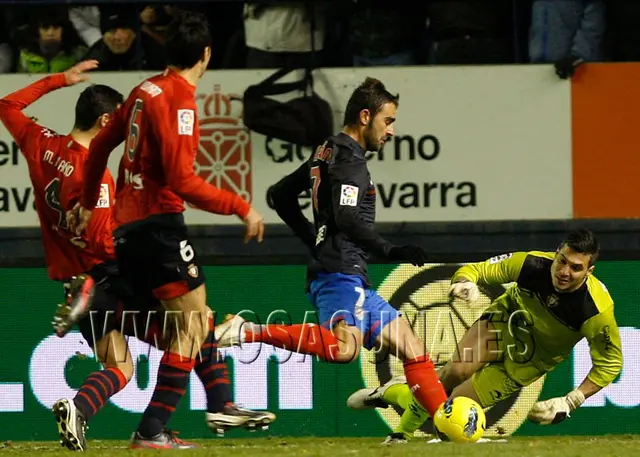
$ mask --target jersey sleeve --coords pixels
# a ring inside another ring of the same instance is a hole
[[[80,198],[80,203],[83,208],[94,209],[99,198],[103,176],[106,170],[110,153],[120,144],[125,140],[126,134],[126,103],[116,109],[107,125],[101,129],[91,142],[89,149],[89,154],[83,169],[84,178],[82,192]]]
[[[458,269],[452,278],[452,282],[468,281],[490,285],[499,285],[517,281],[528,254],[525,252],[517,252],[493,257],[483,262],[472,263],[465,265]]]
[[[86,229],[81,235],[71,240],[76,245],[91,252],[94,256],[102,258],[111,258],[115,255],[112,232],[114,228],[112,211],[115,200],[115,186],[113,178],[109,170],[106,170],[103,177],[100,182],[99,191],[99,198],[92,212],[92,216]],[[75,184],[62,187],[66,189],[62,196],[64,201],[63,206],[68,210],[72,208],[79,199],[82,188],[82,184]]]
[[[623,360],[620,335],[619,330],[614,314],[614,308],[612,304],[611,306],[586,321],[581,328],[581,332],[588,342],[590,349],[590,354],[592,362],[592,368],[588,374],[587,378],[600,387],[605,387],[614,381],[622,369]]]
[[[215,187],[200,177],[195,173],[194,166],[197,145],[195,144],[197,108],[193,100],[186,100],[182,102],[168,103],[164,97],[157,99],[157,105],[144,115],[150,115],[152,128],[161,148],[162,165],[168,186],[179,196],[184,200],[198,208],[215,214],[230,215],[235,214],[244,219],[250,210],[250,204],[234,193]]]
[[[115,192],[115,184],[111,174],[107,169],[101,183],[99,198],[93,212],[85,234],[88,246],[92,253],[98,257],[105,258],[112,258],[115,254],[114,250],[113,235],[112,235],[114,227],[113,218],[113,208]]]
[[[52,91],[66,86],[66,80],[64,74],[56,74],[41,79],[15,92],[8,95],[0,100],[0,119],[16,142],[23,154],[29,159],[33,159],[39,152],[39,143],[42,137],[46,135],[49,130],[36,123],[33,119],[24,114],[22,110],[46,94]]]
[[[329,167],[329,175],[332,203],[336,226],[352,241],[361,247],[381,258],[386,258],[393,245],[378,234],[363,221],[359,213],[359,208],[366,194],[369,183],[369,177],[366,162],[354,159],[338,152],[333,163]]]
[[[315,226],[305,217],[299,204],[298,197],[301,192],[309,189],[309,166],[307,161],[298,167],[294,172],[286,176],[268,189],[267,194],[267,199],[278,215],[292,230],[296,236],[302,240],[312,251],[315,246]]]

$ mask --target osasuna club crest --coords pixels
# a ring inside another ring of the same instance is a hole
[[[546,306],[550,308],[552,308],[558,305],[559,303],[559,297],[555,294],[550,294],[546,299]]]

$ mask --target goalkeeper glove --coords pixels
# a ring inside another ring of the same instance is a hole
[[[575,389],[563,397],[557,397],[544,401],[540,401],[535,404],[530,411],[527,416],[530,421],[543,425],[556,424],[570,417],[570,413],[577,409],[586,400],[584,395],[579,389]]]
[[[406,245],[402,246],[395,246],[390,249],[388,255],[388,260],[410,263],[415,266],[422,266],[428,261],[426,252],[419,246],[413,245]]]
[[[451,285],[449,291],[449,296],[453,298],[453,297],[458,298],[465,301],[469,304],[473,304],[479,299],[480,293],[479,289],[476,283],[469,281],[463,281],[459,282],[456,282]]]

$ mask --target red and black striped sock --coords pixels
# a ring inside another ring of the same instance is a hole
[[[74,404],[82,414],[87,421],[92,417],[105,405],[109,398],[124,388],[127,383],[127,379],[120,369],[114,367],[95,372],[88,376],[74,398]]]
[[[228,374],[227,365],[218,350],[214,332],[210,331],[206,341],[202,347],[194,368],[206,391],[207,403],[207,411],[211,413],[222,412],[226,404],[232,402]]]
[[[159,367],[156,386],[150,402],[144,413],[138,429],[139,434],[143,437],[147,438],[151,438],[161,432],[169,421],[178,404],[184,395],[189,381],[189,375],[194,366],[195,360],[173,353],[165,352]]]

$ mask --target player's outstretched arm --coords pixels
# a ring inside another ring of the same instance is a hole
[[[294,172],[284,177],[279,181],[268,189],[267,194],[267,198],[270,205],[276,212],[281,219],[289,226],[296,236],[302,240],[309,249],[313,251],[315,247],[315,227],[304,215],[300,207],[298,197],[301,192],[309,189],[309,166],[307,161],[298,167]]]
[[[586,398],[612,383],[622,370],[623,360],[620,333],[615,317],[613,303],[608,294],[604,295],[610,302],[602,305],[603,311],[589,319],[583,324],[581,331],[590,346],[590,355],[592,362],[592,367],[585,381],[585,389],[581,388]]]
[[[65,72],[48,76],[29,85],[0,99],[0,119],[15,140],[23,154],[29,156],[37,153],[37,142],[46,129],[24,114],[23,110],[43,96],[52,91],[81,82],[86,81],[88,77],[85,72],[97,67],[98,61],[83,61]]]
[[[581,332],[589,343],[592,368],[581,384],[565,396],[537,402],[528,413],[528,420],[543,425],[556,424],[568,418],[572,412],[582,405],[585,400],[613,382],[622,370],[623,361],[620,334],[614,314],[613,302],[607,292],[594,296],[598,299],[598,306],[602,311],[588,320],[582,325]]]
[[[178,108],[170,106],[165,99],[159,97],[154,107],[144,114],[150,117],[150,125],[161,146],[162,163],[168,186],[182,199],[198,208],[215,214],[226,215],[236,215],[242,219],[247,227],[245,238],[245,242],[254,237],[261,243],[264,233],[264,224],[263,217],[247,202],[238,195],[223,189],[219,189],[198,176],[193,167],[197,147],[194,140],[197,108],[193,100],[186,101]]]
[[[483,262],[470,263],[463,266],[455,272],[451,280],[452,283],[449,292],[450,297],[461,299],[471,304],[476,302],[479,298],[480,294],[477,284],[499,285],[517,281],[527,256],[527,252],[516,252],[493,257]]]
[[[333,208],[337,227],[352,241],[367,251],[382,259],[401,262],[407,262],[417,266],[420,266],[427,262],[426,254],[422,248],[413,245],[395,246],[383,238],[364,222],[359,213],[359,209],[369,186],[369,176],[365,161],[355,157],[349,153],[345,154],[338,152],[329,168]]]

